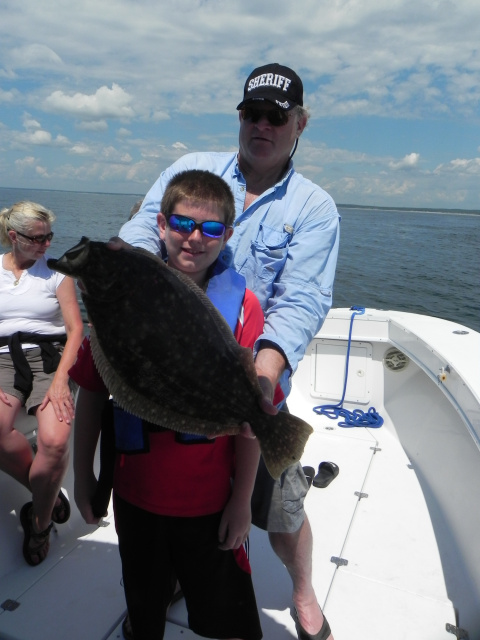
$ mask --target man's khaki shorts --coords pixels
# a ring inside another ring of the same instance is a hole
[[[258,527],[269,532],[281,532],[292,533],[298,530],[302,524],[305,516],[304,509],[304,499],[308,491],[309,486],[300,463],[290,466],[278,480],[274,480],[268,472],[261,457],[252,498],[252,523]]]

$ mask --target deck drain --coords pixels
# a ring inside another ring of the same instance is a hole
[[[386,351],[383,361],[385,367],[389,370],[393,372],[399,372],[404,370],[408,366],[410,359],[403,353],[394,347]]]
[[[0,606],[4,611],[13,611],[20,606],[20,603],[12,599],[6,599]]]

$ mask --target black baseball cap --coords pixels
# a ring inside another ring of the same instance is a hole
[[[276,63],[272,63],[257,68],[252,71],[245,83],[243,101],[237,106],[237,110],[241,109],[248,104],[258,101],[269,101],[284,110],[290,110],[298,105],[303,106],[303,85],[299,76],[291,69]]]

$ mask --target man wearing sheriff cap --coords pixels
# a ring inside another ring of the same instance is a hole
[[[279,382],[286,399],[290,388],[289,381],[311,340],[319,330],[332,304],[332,293],[339,243],[339,216],[333,199],[321,188],[295,171],[292,158],[308,120],[308,113],[303,106],[303,85],[299,76],[289,67],[274,63],[255,68],[245,82],[243,98],[237,107],[240,127],[238,152],[213,153],[209,152],[187,154],[165,170],[147,194],[138,214],[121,229],[120,236],[124,241],[157,253],[162,250],[155,221],[166,185],[175,174],[188,169],[204,169],[220,175],[232,189],[236,204],[235,230],[224,258],[246,277],[247,287],[257,295],[265,314],[264,331],[255,345],[256,367],[265,395],[264,410],[273,414],[277,409],[272,405],[274,389]],[[273,481],[261,462],[252,501],[252,522],[268,531],[272,547],[288,569],[293,582],[293,610],[299,640],[333,640],[329,625],[320,608],[312,584],[312,532],[302,504],[309,486],[300,464],[291,466],[278,481]]]

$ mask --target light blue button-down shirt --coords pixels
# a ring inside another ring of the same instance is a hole
[[[280,181],[257,198],[245,211],[246,183],[237,163],[237,153],[196,153],[185,155],[163,172],[147,194],[137,215],[121,228],[120,237],[131,244],[158,254],[160,242],[156,220],[163,194],[170,179],[179,172],[189,169],[208,170],[222,177],[231,188],[235,199],[236,215],[233,235],[228,244],[226,252],[231,254],[232,266],[246,278],[247,286],[257,295],[265,314],[264,333],[260,336],[256,346],[263,339],[275,343],[283,352],[291,369],[282,377],[281,384],[286,396],[289,390],[288,376],[295,371],[308,345],[321,326],[332,304],[332,293],[339,242],[339,217],[334,201],[325,191],[295,171],[291,162],[286,174]]]

